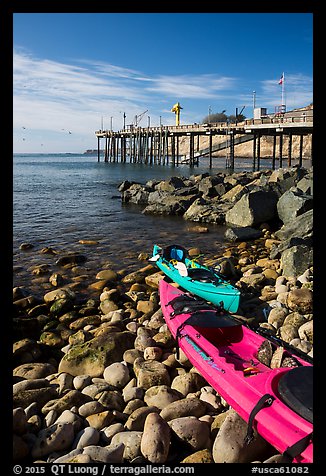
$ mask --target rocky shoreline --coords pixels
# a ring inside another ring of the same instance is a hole
[[[31,463],[44,462],[144,464],[222,463],[275,462],[283,460],[272,447],[257,434],[247,447],[244,443],[247,425],[201,376],[182,353],[176,359],[175,342],[164,321],[159,301],[158,284],[163,275],[156,267],[145,262],[148,257],[145,251],[139,257],[139,269],[130,273],[125,270],[98,269],[88,297],[78,292],[78,276],[83,276],[83,265],[88,256],[75,253],[53,254],[53,259],[62,272],[75,270],[73,281],[63,281],[59,272],[47,278],[53,289],[43,292],[42,298],[31,294],[28,288],[15,287],[13,291],[14,325],[13,364],[13,402],[14,462]],[[167,209],[188,219],[190,207],[197,207],[197,221],[204,232],[204,221],[224,220],[228,225],[224,250],[208,260],[201,257],[202,262],[214,266],[219,265],[223,274],[242,291],[238,317],[250,325],[259,325],[268,329],[276,336],[312,357],[313,351],[312,186],[312,171],[293,168],[231,175],[197,176],[187,179],[178,177],[156,183],[138,184],[123,183],[120,187],[123,201],[137,203],[165,213]],[[200,249],[188,250],[193,257],[200,256]]]

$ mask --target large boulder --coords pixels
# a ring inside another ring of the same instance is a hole
[[[148,197],[151,190],[141,184],[133,183],[132,184],[129,188],[123,190],[121,194],[122,202],[126,203],[130,203],[139,204],[143,205],[148,203]]]
[[[221,224],[225,224],[225,213],[231,206],[227,203],[222,203],[206,201],[205,199],[201,198],[197,198],[189,207],[186,211],[183,216],[184,219],[196,222],[203,222]]]
[[[276,183],[282,194],[288,190],[292,187],[296,185],[304,176],[306,174],[306,170],[302,168],[292,167],[294,168],[280,168],[273,171],[269,178],[269,183],[271,184]]]
[[[287,276],[298,276],[302,274],[308,268],[313,265],[313,250],[311,247],[303,245],[295,245],[283,251],[280,262],[281,262],[282,275]]]
[[[129,331],[117,332],[112,332],[108,331],[82,344],[76,345],[71,348],[60,361],[58,372],[66,372],[73,376],[82,375],[88,375],[92,377],[98,377],[102,376],[104,371],[107,366],[115,362],[120,362],[123,358],[123,353],[128,349],[132,348],[135,339],[135,335]]]
[[[278,215],[282,222],[285,224],[296,218],[309,210],[311,210],[313,206],[313,196],[305,194],[297,188],[292,188],[285,192],[279,199],[277,203],[277,209]]]
[[[313,210],[309,210],[285,224],[275,234],[276,237],[281,240],[286,240],[295,237],[304,239],[313,237]]]
[[[194,202],[198,195],[189,195],[181,196],[165,192],[156,191],[149,194],[148,205],[143,211],[144,214],[165,215],[183,215],[189,206]]]
[[[267,222],[276,216],[277,195],[271,191],[255,190],[243,195],[237,203],[226,213],[225,218],[227,225],[243,227],[249,226],[250,227],[254,227],[264,222]]]

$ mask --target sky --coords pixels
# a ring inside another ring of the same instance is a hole
[[[134,124],[136,115],[141,126],[175,125],[175,114],[170,110],[177,101],[182,105],[180,124],[200,123],[208,114],[225,111],[227,115],[235,114],[236,108],[249,118],[253,116],[253,105],[266,108],[268,113],[273,113],[276,106],[281,104],[282,86],[278,83],[283,73],[286,110],[309,105],[313,100],[313,13],[13,13],[13,153],[43,153],[80,152],[97,147],[96,130],[103,129],[121,130],[124,125]]]

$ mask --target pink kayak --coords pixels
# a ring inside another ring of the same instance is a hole
[[[163,279],[159,285],[160,298],[163,315],[170,330],[177,342],[177,352],[180,347],[191,362],[207,381],[248,424],[247,443],[251,441],[254,429],[290,462],[299,463],[311,463],[313,459],[313,445],[312,441],[313,423],[312,380],[313,366],[309,357],[285,344],[281,346],[245,326],[242,322],[210,305],[176,288]],[[264,361],[264,346],[282,354],[278,365],[292,365],[292,367],[281,367],[271,368],[271,364]]]

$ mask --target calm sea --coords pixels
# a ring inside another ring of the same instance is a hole
[[[171,166],[148,166],[136,164],[105,163],[97,161],[97,157],[80,154],[55,154],[45,155],[20,154],[13,157],[13,238],[14,286],[27,285],[33,277],[31,270],[35,266],[41,264],[49,264],[53,270],[54,257],[39,253],[43,247],[51,247],[60,252],[79,252],[87,255],[86,269],[90,272],[112,265],[115,270],[123,268],[138,269],[140,264],[136,257],[142,252],[151,253],[154,242],[165,246],[176,242],[188,248],[198,246],[205,252],[219,251],[225,227],[210,225],[208,234],[198,234],[188,230],[194,224],[177,217],[162,217],[143,215],[140,207],[122,204],[118,187],[123,180],[127,180],[144,183],[150,179],[166,179],[172,176],[186,176],[208,170],[204,167],[191,169],[186,165],[175,168]],[[22,243],[31,243],[34,247],[29,251],[23,251],[19,248]],[[95,245],[81,245],[78,240],[95,240],[99,243]]]
[[[209,233],[201,234],[189,230],[194,224],[179,217],[162,217],[143,215],[140,207],[122,204],[117,187],[123,180],[127,180],[144,183],[150,179],[166,179],[172,176],[188,176],[194,173],[208,172],[208,168],[204,166],[191,169],[186,165],[175,168],[171,166],[151,166],[136,164],[105,163],[97,161],[97,157],[80,154],[22,154],[13,156],[13,234],[14,286],[29,284],[32,278],[36,284],[38,279],[32,273],[32,267],[41,264],[48,264],[53,272],[54,257],[39,253],[43,247],[51,247],[60,252],[79,252],[87,255],[88,259],[85,265],[85,270],[93,274],[103,267],[111,266],[115,269],[138,269],[140,264],[136,257],[142,252],[151,253],[154,242],[164,246],[177,242],[187,248],[197,246],[205,253],[214,254],[220,250],[225,228],[221,226],[209,225]],[[222,171],[225,165],[225,159],[220,159],[212,171]],[[35,246],[29,251],[23,251],[19,248],[22,243],[30,243]],[[91,245],[79,244],[79,240],[96,240],[99,244]],[[240,164],[249,171],[252,163],[248,158]]]

